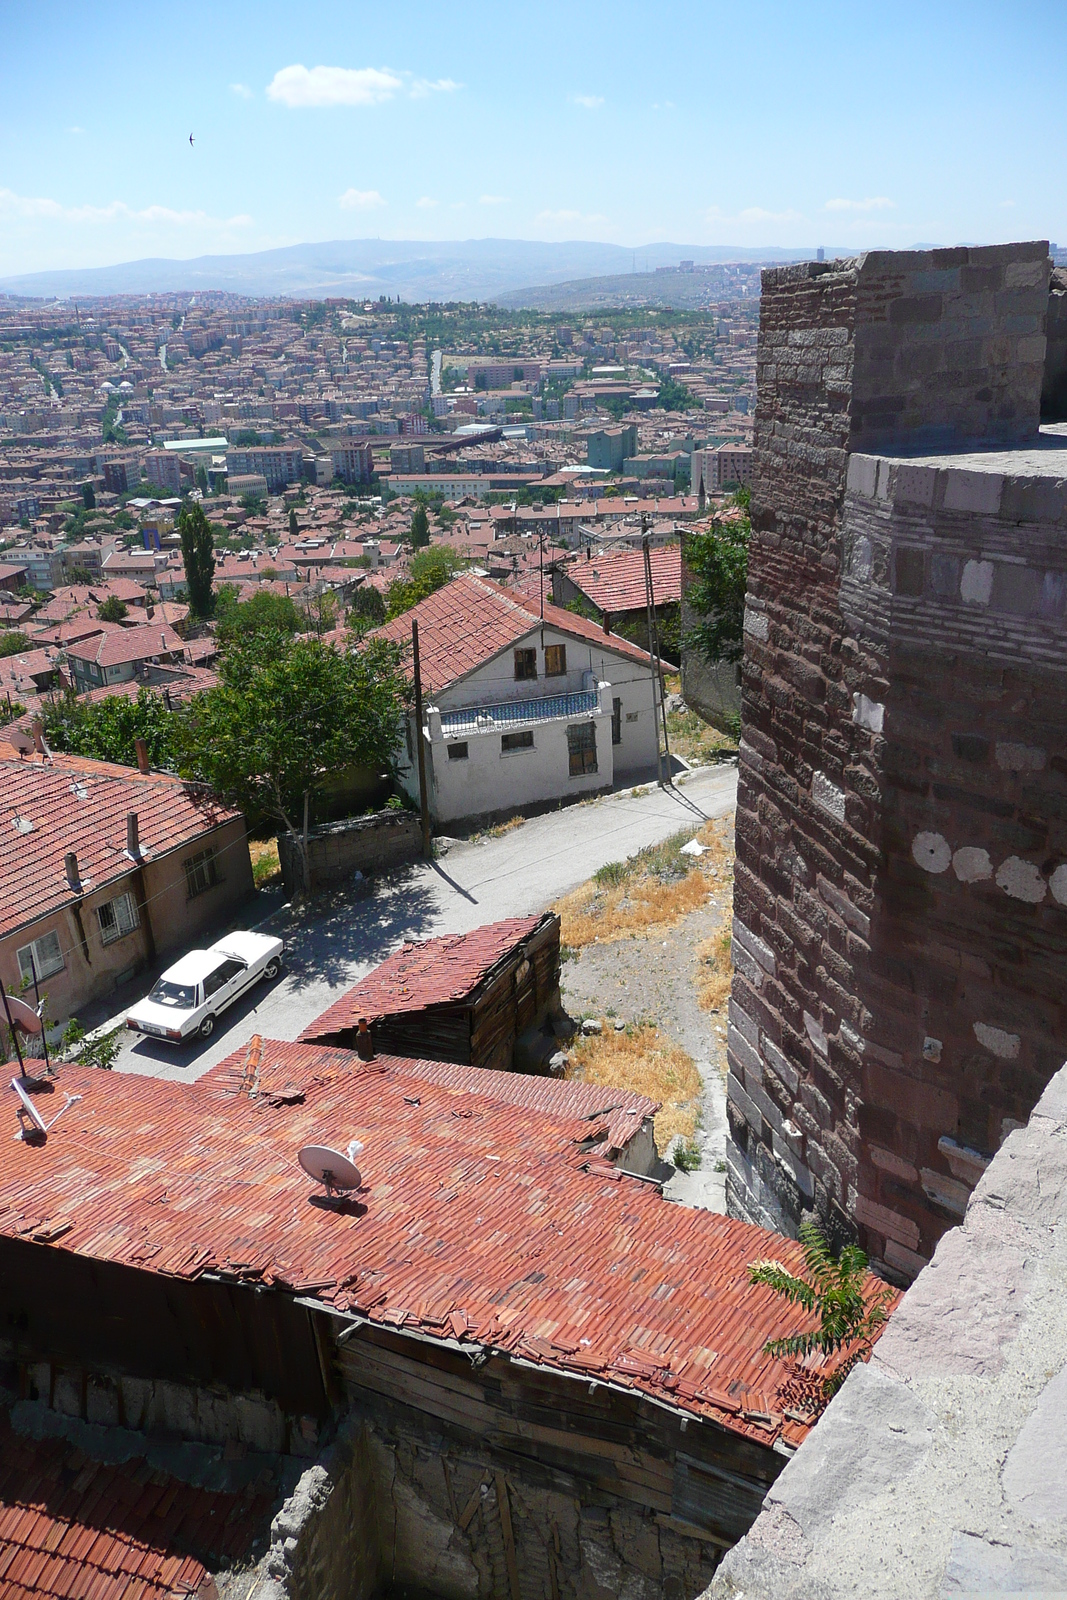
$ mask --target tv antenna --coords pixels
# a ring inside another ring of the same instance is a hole
[[[45,1121],[25,1088],[26,1079],[15,1077],[10,1080],[10,1087],[16,1094],[20,1103],[17,1109],[19,1129],[14,1138],[30,1142],[43,1142],[51,1129],[68,1108],[82,1099],[81,1095],[66,1095],[64,1103],[49,1122]]]
[[[298,1160],[301,1167],[310,1177],[324,1186],[328,1198],[359,1188],[363,1179],[355,1162],[364,1147],[359,1140],[351,1140],[345,1153],[323,1145],[305,1145],[298,1153]]]

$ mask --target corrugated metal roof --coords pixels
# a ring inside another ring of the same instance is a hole
[[[137,812],[142,858],[147,861],[200,837],[238,814],[188,789],[176,776],[160,773],[140,774],[137,770],[69,755],[56,755],[50,759],[0,759],[0,937],[78,898],[67,881],[63,859],[67,852],[75,852],[84,892],[92,892],[129,874],[134,864],[126,853],[128,812]]]
[[[256,1531],[266,1534],[272,1497],[251,1489],[235,1494],[192,1487],[152,1468],[141,1458],[114,1465],[97,1462],[63,1438],[31,1439],[12,1429],[6,1412],[0,1412],[0,1595],[5,1600],[28,1600],[32,1597],[66,1597],[70,1600],[157,1600],[196,1594],[212,1569],[235,1565],[247,1557]]]
[[[247,1078],[295,1079],[296,1095],[234,1094],[217,1080],[189,1085],[70,1067],[60,1069],[58,1090],[82,1094],[42,1147],[0,1136],[0,1234],[190,1280],[208,1272],[251,1285],[307,1294],[380,1323],[490,1347],[639,1390],[763,1442],[803,1437],[804,1425],[784,1416],[792,1368],[761,1353],[766,1339],[798,1330],[798,1315],[745,1276],[748,1263],[770,1254],[799,1267],[799,1246],[733,1219],[664,1202],[657,1189],[582,1151],[590,1124],[551,1119],[532,1109],[422,1078],[415,1094],[409,1065],[383,1057],[367,1063],[348,1052],[268,1041],[247,1057]],[[324,1206],[295,1159],[305,1142],[342,1148],[360,1138],[363,1188],[348,1200]]]
[[[486,579],[463,573],[413,608],[376,631],[377,635],[402,643],[410,642],[412,617],[419,623],[420,667],[424,691],[434,693],[447,688],[540,626],[539,604]],[[552,628],[616,654],[624,655],[648,665],[648,654],[618,635],[605,633],[600,625],[545,601],[544,620]]]
[[[487,973],[522,941],[530,937],[547,918],[538,914],[484,925],[470,932],[406,943],[304,1029],[300,1040],[324,1039],[356,1026],[361,1016],[372,1022],[387,1016],[422,1010],[428,1006],[459,1002],[468,997]]]

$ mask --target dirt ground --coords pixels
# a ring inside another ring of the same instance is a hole
[[[717,951],[722,965],[723,937],[730,929],[732,878],[728,875],[713,888],[710,898],[671,927],[585,945],[562,965],[562,994],[565,1007],[574,1018],[589,1016],[632,1023],[651,1021],[693,1057],[702,1082],[699,1118],[694,1138],[702,1156],[699,1167],[689,1173],[677,1170],[665,1188],[666,1196],[682,1203],[719,1212],[725,1212],[725,995],[715,994],[720,1009],[709,1013],[698,1003],[698,984],[707,989],[709,970],[701,957]]]

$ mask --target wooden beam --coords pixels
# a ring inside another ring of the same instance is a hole
[[[504,1542],[510,1588],[512,1600],[522,1600],[506,1479],[502,1473],[496,1472],[495,1479],[499,1514]]]

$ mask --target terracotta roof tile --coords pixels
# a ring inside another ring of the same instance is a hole
[[[622,550],[604,554],[598,554],[568,562],[564,569],[568,577],[603,614],[614,615],[625,611],[644,610],[646,606],[646,588],[643,551],[639,550]],[[650,549],[653,589],[656,605],[681,602],[681,543],[671,543]]]
[[[797,1331],[797,1313],[746,1277],[749,1262],[773,1254],[795,1269],[802,1261],[798,1245],[730,1218],[671,1205],[651,1186],[582,1151],[590,1127],[424,1077],[413,1096],[410,1064],[384,1056],[365,1062],[351,1052],[262,1040],[262,1068],[301,1079],[303,1096],[284,1104],[250,1090],[237,1096],[215,1077],[190,1085],[63,1066],[56,1090],[82,1094],[43,1147],[0,1138],[0,1235],[30,1237],[43,1220],[62,1214],[74,1224],[57,1243],[33,1246],[192,1279],[204,1271],[280,1293],[308,1290],[340,1309],[443,1336],[452,1313],[463,1313],[471,1341],[517,1351],[528,1336],[568,1344],[582,1359],[553,1348],[546,1365],[598,1371],[766,1443],[785,1426],[777,1398],[793,1369],[763,1354],[766,1339]],[[295,1158],[306,1142],[342,1147],[361,1138],[363,1186],[357,1203],[322,1209]],[[671,1363],[653,1374],[618,1364],[634,1348],[661,1350]],[[745,1409],[775,1413],[770,1431],[743,1415]],[[159,1169],[165,1169],[168,1205],[159,1207]],[[154,1153],[151,1174],[138,1159],[146,1144]],[[802,1437],[803,1427],[789,1422],[786,1437]]]

